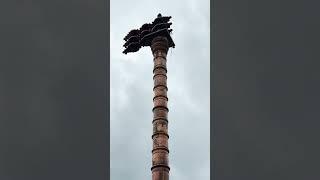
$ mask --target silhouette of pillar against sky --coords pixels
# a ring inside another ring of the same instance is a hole
[[[154,93],[153,101],[154,105],[152,110],[153,112],[153,131],[152,138],[153,142],[152,155],[152,165],[151,169],[152,173],[152,180],[169,180],[169,173],[170,169],[169,164],[169,152],[168,141],[169,137],[168,132],[168,108],[167,104],[168,100],[167,95],[168,88],[167,87],[167,52],[170,47],[176,47],[170,35],[171,31],[170,27],[172,23],[168,23],[171,17],[158,14],[158,16],[151,24],[147,23],[143,25],[140,29],[131,30],[124,39],[126,42],[124,45],[125,49],[122,53],[126,54],[132,52],[137,52],[142,46],[150,46],[153,56],[154,65],[153,69]]]

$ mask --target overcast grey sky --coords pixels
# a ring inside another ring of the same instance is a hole
[[[144,48],[135,54],[122,55],[123,38],[129,30],[140,27],[143,23],[152,22],[158,13],[167,16],[172,16],[173,38],[177,47],[169,50],[167,58],[168,74],[169,119],[170,173],[170,178],[177,180],[189,180],[194,179],[209,180],[210,174],[210,127],[210,102],[209,98],[210,92],[210,70],[209,66],[210,51],[210,25],[209,0],[165,1],[143,0],[134,1],[124,0],[111,0],[111,17],[110,32],[111,60],[110,64],[111,76],[110,88],[111,120],[110,126],[111,132],[110,142],[111,172],[111,180],[125,180],[129,179],[150,180],[151,176],[152,122],[152,93],[153,84],[152,75],[153,59],[150,48]]]

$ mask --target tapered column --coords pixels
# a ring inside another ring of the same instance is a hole
[[[167,101],[168,101],[167,94],[167,75],[166,60],[167,52],[169,47],[167,38],[159,36],[159,37],[154,38],[151,44],[151,48],[154,58],[154,67],[153,71],[154,75],[153,77],[154,81],[154,96],[153,100],[154,104],[153,111],[153,133],[152,137],[153,141],[152,160],[152,180],[169,180],[169,164],[168,153],[169,155],[168,141],[169,137],[168,132],[168,120],[167,116],[168,112]]]

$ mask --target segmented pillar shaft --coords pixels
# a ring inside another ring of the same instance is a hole
[[[163,37],[157,37],[153,39],[151,44],[151,48],[154,58],[154,67],[153,71],[154,89],[153,87],[154,94],[153,103],[154,101],[153,114],[153,133],[152,137],[153,141],[152,158],[152,169],[151,167],[152,175],[152,180],[169,180],[169,160],[168,156],[169,154],[168,141],[169,137],[168,132],[168,109],[167,104],[168,100],[167,95],[167,75],[166,58],[169,46],[167,38]]]

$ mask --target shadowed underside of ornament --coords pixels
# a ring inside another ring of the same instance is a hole
[[[132,52],[137,52],[141,47],[150,46],[151,46],[151,43],[154,38],[159,36],[167,38],[169,47],[175,48],[175,45],[171,36],[172,29],[169,29],[172,24],[173,23],[169,22],[171,18],[171,16],[163,16],[160,14],[158,14],[157,19],[156,17],[152,23],[146,23],[142,25],[139,29],[134,29],[129,32],[125,37],[124,40],[126,41],[124,45],[125,49],[123,52],[125,54]]]

